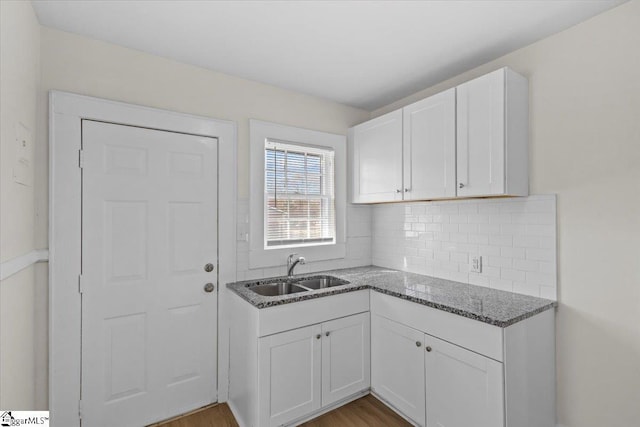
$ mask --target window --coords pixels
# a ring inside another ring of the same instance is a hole
[[[250,268],[284,265],[288,254],[298,252],[312,261],[343,258],[345,253],[345,240],[344,236],[346,199],[346,140],[344,136],[250,120],[250,148],[249,261]]]
[[[330,150],[267,140],[265,146],[265,248],[318,244],[335,243],[334,152]]]

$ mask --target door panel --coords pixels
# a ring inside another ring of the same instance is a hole
[[[454,88],[432,96],[403,108],[403,140],[405,200],[419,200],[448,197],[455,197],[456,193],[456,148],[455,126],[456,104]]]
[[[402,200],[402,195],[399,191],[402,187],[402,110],[398,110],[354,127],[352,137],[353,151],[352,167],[353,178],[353,203],[363,203]]]
[[[425,335],[425,344],[430,351],[425,354],[426,375],[427,427],[463,427],[467,426],[482,427],[500,427],[504,425],[503,406],[503,376],[502,363],[428,335]]]
[[[321,402],[321,325],[315,325],[265,337],[259,339],[258,359],[259,369],[259,377],[258,381],[260,426],[278,426],[305,415],[320,408]]]
[[[323,339],[322,346],[322,406],[327,406],[362,390],[369,388],[370,384],[370,320],[369,313],[363,313],[323,323],[322,328]]]
[[[423,333],[401,324],[379,316],[372,315],[372,347],[371,358],[372,372],[371,383],[373,391],[419,425],[423,426],[425,422],[425,390]]]
[[[82,124],[84,163],[82,171],[82,387],[83,423],[92,426],[112,425],[112,415],[117,412],[119,425],[139,426],[168,418],[213,402],[217,399],[217,292],[205,293],[202,287],[209,282],[217,284],[217,269],[209,273],[202,268],[206,262],[217,264],[217,139],[84,120]]]
[[[469,196],[494,195],[504,194],[505,188],[505,142],[504,111],[505,87],[504,70],[502,69],[457,86],[457,173],[459,186],[457,194],[462,197]]]

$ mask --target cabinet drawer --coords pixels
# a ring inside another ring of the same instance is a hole
[[[403,324],[441,339],[484,355],[498,361],[503,361],[503,332],[501,328],[423,305],[373,291],[371,291],[371,315],[378,315]]]
[[[329,320],[369,311],[369,289],[322,297],[288,304],[275,306],[258,310],[258,336],[260,337],[323,322]]]

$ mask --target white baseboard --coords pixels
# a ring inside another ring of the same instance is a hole
[[[41,249],[39,250],[33,250],[27,253],[4,262],[0,264],[0,280],[4,280],[10,277],[35,263],[48,261],[49,255],[49,251],[46,249]]]
[[[235,406],[234,402],[230,399],[225,402],[229,407],[235,419],[239,426],[240,427],[248,427],[243,419],[239,416],[239,412]]]
[[[376,394],[375,391],[371,390],[370,393],[373,396],[398,415],[413,426],[419,427],[419,425],[415,423],[412,419],[409,418],[400,411],[397,409],[390,403],[383,398]]]

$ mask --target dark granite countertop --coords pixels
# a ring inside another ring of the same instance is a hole
[[[294,276],[293,280],[321,275],[331,275],[350,282],[346,285],[280,296],[262,296],[249,289],[259,284],[283,281],[284,277],[244,281],[227,284],[228,288],[259,309],[342,293],[364,289],[369,289],[479,321],[500,327],[506,327],[556,306],[556,302],[550,300],[441,279],[433,277],[373,266],[319,272]]]

